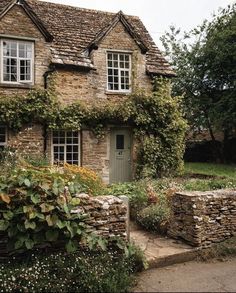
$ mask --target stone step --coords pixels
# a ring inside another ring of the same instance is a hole
[[[200,248],[196,248],[182,242],[183,241],[176,240],[156,234],[151,233],[140,229],[136,227],[134,230],[131,225],[131,230],[130,235],[131,241],[141,248],[143,251],[147,261],[148,265],[148,269],[162,267],[194,260],[198,255]]]

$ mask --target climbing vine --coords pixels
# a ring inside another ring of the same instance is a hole
[[[107,124],[128,125],[133,127],[136,140],[138,147],[138,158],[137,175],[142,176],[163,176],[177,173],[181,170],[184,145],[184,136],[186,128],[186,123],[182,116],[180,97],[171,97],[169,81],[164,79],[157,79],[155,82],[154,91],[151,95],[146,95],[140,91],[128,97],[123,103],[116,103],[107,101],[92,105],[79,102],[64,106],[50,93],[46,91],[32,91],[27,96],[21,97],[9,97],[1,98],[0,105],[0,123],[4,123],[12,129],[17,131],[25,124],[33,122],[41,123],[49,129],[66,129],[77,130],[84,126],[88,127],[93,130],[97,137],[103,137]]]

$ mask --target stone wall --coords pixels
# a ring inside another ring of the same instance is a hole
[[[25,125],[20,131],[16,133],[12,131],[8,131],[8,146],[13,148],[17,150],[18,154],[25,155],[40,157],[44,154],[44,131],[42,126],[38,124],[34,124],[30,125]]]
[[[176,193],[172,198],[172,205],[173,213],[170,225],[168,231],[168,236],[175,238],[182,238],[194,246],[200,246],[205,247],[215,243],[220,242],[236,234],[236,190],[216,190],[218,191],[200,192],[186,192]]]
[[[128,95],[121,92],[116,93],[107,91],[107,51],[110,50],[120,52],[127,52],[131,53],[132,81],[132,92],[138,89],[142,89],[150,93],[153,87],[151,78],[146,73],[146,55],[141,53],[140,49],[130,35],[126,31],[122,23],[118,23],[99,44],[99,48],[91,52],[91,58],[96,69],[88,72],[84,71],[73,70],[69,71],[64,69],[57,69],[53,76],[56,93],[60,100],[67,104],[80,100],[91,103],[91,101],[95,99],[97,103],[108,99],[117,102],[119,102],[126,98]]]
[[[127,218],[127,207],[122,200],[117,197],[113,196],[107,196],[91,197],[86,194],[81,194],[77,197],[79,197],[81,201],[80,207],[72,212],[77,213],[84,213],[88,214],[88,218],[85,222],[88,226],[89,230],[96,234],[107,238],[111,237],[116,236],[126,239],[128,238],[127,231],[128,231]]]

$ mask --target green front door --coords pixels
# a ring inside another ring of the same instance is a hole
[[[131,137],[132,135],[130,129],[122,128],[120,129],[111,129],[110,146],[110,183],[124,182],[131,181],[132,176],[131,171]]]

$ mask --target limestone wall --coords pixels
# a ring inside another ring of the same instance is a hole
[[[218,191],[200,192],[183,192],[175,194],[172,199],[172,204],[173,214],[168,231],[168,235],[175,238],[182,238],[194,246],[208,246],[214,243],[220,242],[232,236],[236,233],[236,190],[216,190]]]
[[[117,197],[113,196],[105,196],[91,197],[86,194],[82,194],[78,196],[80,198],[81,202],[80,206],[72,212],[79,213],[87,213],[88,217],[85,222],[88,226],[89,230],[94,232],[98,235],[108,238],[114,236],[118,236],[124,239],[127,239],[127,207],[122,200]]]

